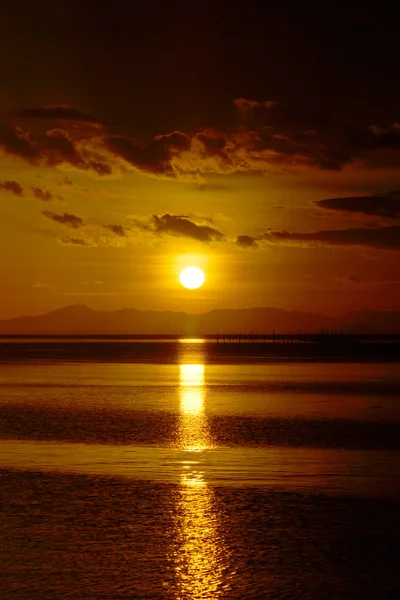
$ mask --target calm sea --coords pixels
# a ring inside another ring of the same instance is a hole
[[[130,342],[129,351],[111,341],[28,340],[2,343],[0,371],[0,460],[3,499],[1,555],[2,600],[93,599],[243,599],[400,598],[400,364],[264,360],[210,355],[210,345],[201,341]]]

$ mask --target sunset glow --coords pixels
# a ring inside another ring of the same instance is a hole
[[[108,12],[73,9],[73,2],[51,10],[27,3],[22,12],[11,2],[0,41],[3,56],[8,56],[1,99],[0,158],[0,321],[27,315],[41,315],[76,304],[103,312],[127,309],[201,314],[216,310],[261,307],[335,316],[356,311],[399,311],[400,285],[400,94],[396,79],[397,17],[386,18],[380,28],[378,15],[368,9],[336,11],[319,24],[319,12],[300,6],[289,11],[257,3],[243,22],[243,14],[216,2],[198,12],[187,2],[175,11],[162,3],[154,10],[144,2],[137,13],[131,2]],[[81,330],[81,324],[52,320],[54,332]],[[343,30],[341,18],[350,23]],[[184,272],[189,267],[202,270]]]

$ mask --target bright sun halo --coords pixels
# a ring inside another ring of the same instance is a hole
[[[199,268],[194,266],[190,266],[182,270],[180,274],[180,283],[186,288],[191,289],[195,289],[200,287],[204,283],[205,279],[204,272]]]

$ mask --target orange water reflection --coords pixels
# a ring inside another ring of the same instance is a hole
[[[212,446],[205,410],[206,393],[205,378],[205,366],[202,362],[185,364],[183,355],[179,368],[180,386],[180,418],[178,444],[185,454],[182,463],[181,485],[179,490],[176,520],[178,548],[174,554],[174,559],[179,599],[216,599],[221,597],[224,592],[226,584],[226,569],[227,553],[220,529],[219,517],[212,488],[207,485],[202,467],[205,459],[204,455]]]
[[[205,364],[181,364],[179,367],[180,388],[179,392],[180,396],[180,409],[178,441],[179,447],[189,453],[199,451],[206,450],[212,446],[205,412],[205,398],[206,394],[205,381]]]

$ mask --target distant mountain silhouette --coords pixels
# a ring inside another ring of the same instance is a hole
[[[82,304],[78,304],[56,310],[40,316],[27,316],[0,321],[0,333],[5,334],[172,334],[193,336],[207,334],[242,332],[270,333],[274,331],[278,333],[294,333],[298,331],[313,333],[323,329],[347,333],[400,333],[400,311],[358,311],[350,312],[338,317],[332,317],[319,314],[270,308],[220,309],[197,315],[170,311],[142,311],[134,309],[123,309],[115,311],[96,311]]]

